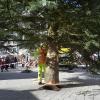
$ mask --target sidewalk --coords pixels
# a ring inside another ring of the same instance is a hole
[[[5,72],[1,73],[0,71],[0,100],[100,100],[100,76],[92,76],[89,74],[85,72],[79,71],[78,70],[71,72],[66,72],[68,71],[63,72],[63,71],[59,73],[60,80],[60,84],[63,84],[64,87],[59,91],[45,90],[44,89],[42,90],[39,89],[40,86],[38,85],[37,74],[37,70],[38,69],[34,68],[32,73],[20,73],[21,69],[19,71],[18,69],[13,71],[11,69],[10,72]]]

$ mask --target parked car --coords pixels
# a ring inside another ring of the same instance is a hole
[[[59,68],[64,68],[70,70],[72,70],[78,66],[69,60],[69,56],[67,55],[64,56],[60,56],[59,59]]]

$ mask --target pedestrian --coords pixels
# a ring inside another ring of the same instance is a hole
[[[12,55],[10,55],[10,68],[14,69],[15,67],[14,62],[15,64],[14,60],[14,56]]]
[[[10,60],[9,56],[6,56],[5,61],[5,70],[8,71]]]
[[[16,56],[15,55],[14,59],[15,69],[18,65],[18,60]]]
[[[1,71],[2,73],[5,68],[5,61],[3,57],[0,62],[1,64]]]
[[[25,67],[25,55],[23,54],[22,53],[21,58],[22,67]]]
[[[0,58],[0,66],[1,72],[3,72],[2,65],[3,67],[2,62],[2,58]]]
[[[46,56],[47,52],[46,47],[42,44],[41,43],[39,50],[38,49],[39,53],[38,64],[38,79],[39,83],[37,84],[41,85],[42,83],[42,81],[43,71],[45,75],[46,60]]]

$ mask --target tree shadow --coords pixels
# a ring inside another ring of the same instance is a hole
[[[60,81],[60,83],[56,85],[46,85],[42,86],[43,89],[50,90],[58,91],[62,89],[63,88],[71,88],[80,87],[89,86],[100,85],[100,80],[96,81],[94,80],[90,80],[88,79],[84,80],[76,78],[68,78],[70,79],[66,79],[66,81]],[[55,86],[56,86],[56,87],[55,88]]]
[[[6,80],[19,79],[30,79],[33,78],[31,79],[36,78],[38,77],[38,72],[33,72],[29,73],[0,73],[0,80]]]
[[[8,90],[0,90],[0,100],[39,100],[37,97],[30,93],[32,92],[29,91],[22,91]]]
[[[96,85],[100,85],[100,79],[98,80],[94,78],[92,79],[93,78],[87,79],[89,78],[85,79],[81,79],[78,77],[75,77],[71,78],[64,78],[65,81],[60,81],[61,84],[59,86],[62,88],[69,88],[78,87],[91,86]]]

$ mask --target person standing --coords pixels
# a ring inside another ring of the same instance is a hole
[[[0,68],[2,73],[3,71],[3,63],[1,62],[3,62],[1,57],[0,60]]]
[[[18,67],[18,60],[16,56],[15,55],[14,60],[15,68]]]
[[[2,73],[5,68],[5,59],[3,57],[0,62],[1,66],[1,71]]]
[[[10,60],[9,56],[6,56],[5,61],[5,70],[8,71]]]
[[[46,60],[46,56],[47,52],[46,48],[42,43],[39,49],[39,53],[38,64],[38,77],[39,85],[43,84],[42,83],[42,81],[43,71],[45,75]]]

